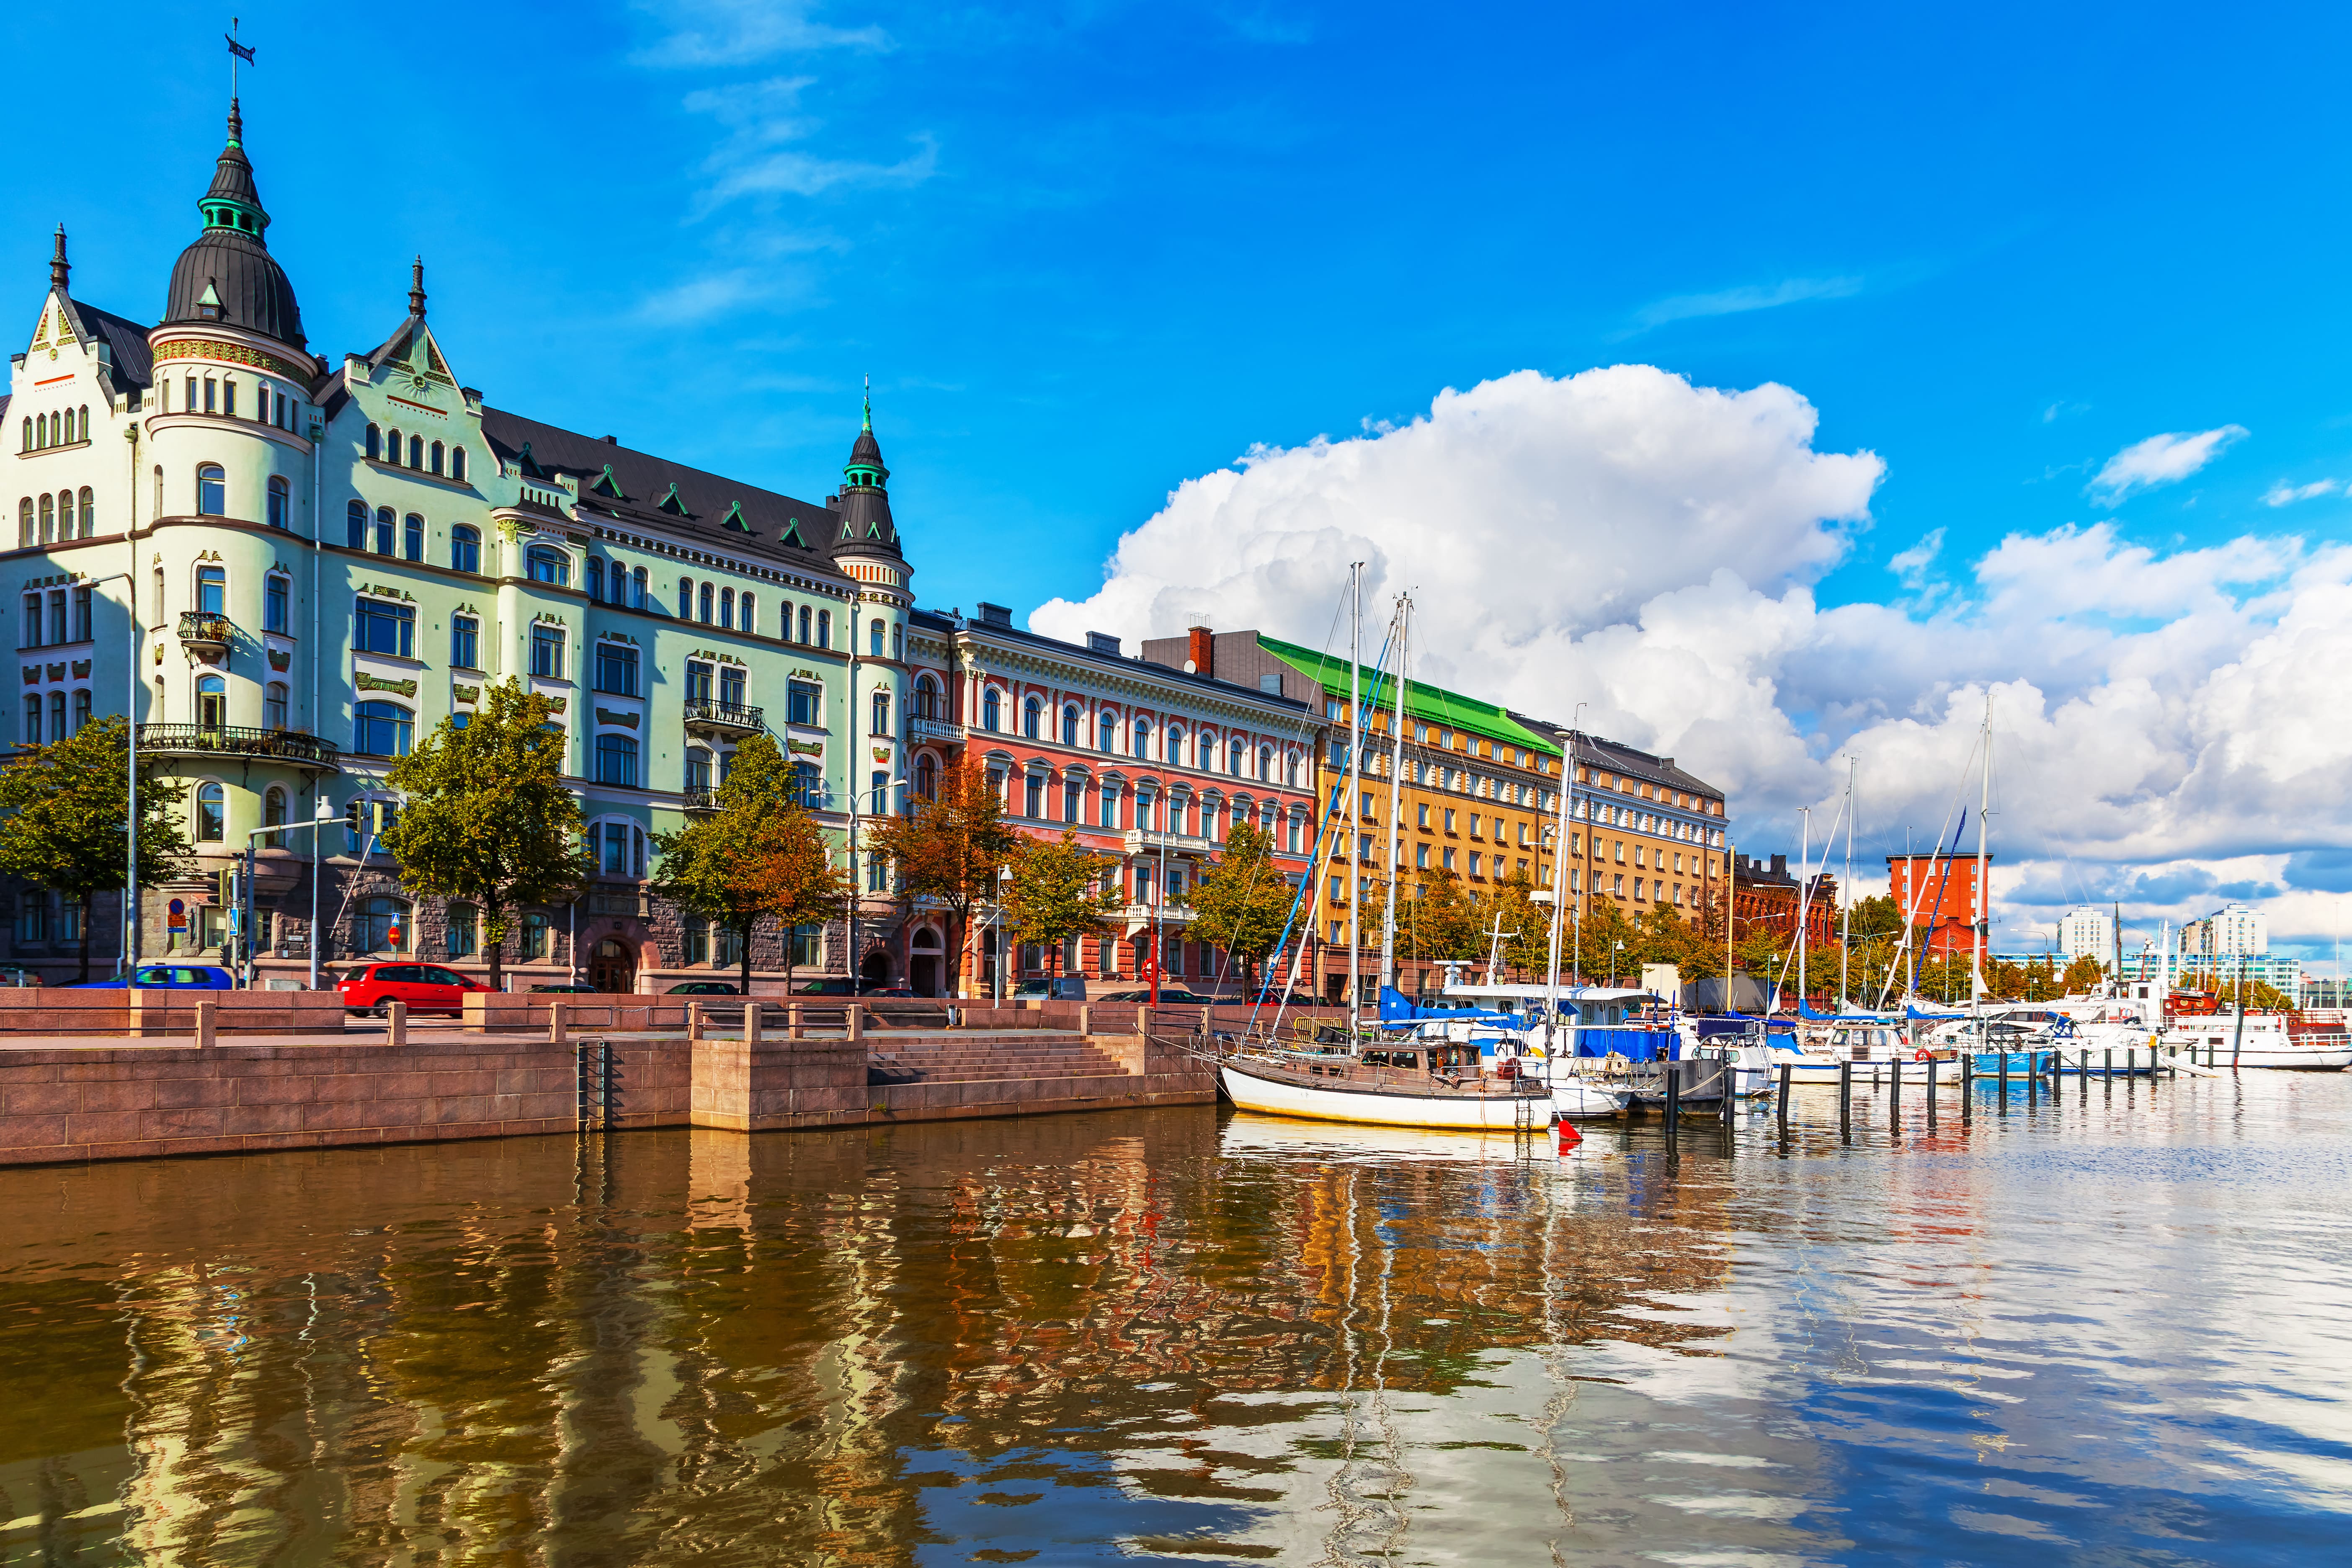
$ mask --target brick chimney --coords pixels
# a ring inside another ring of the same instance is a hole
[[[1204,676],[1213,676],[1213,634],[1211,628],[1206,626],[1189,627],[1188,668],[1193,672]]]
[[[1784,853],[1770,856],[1770,872],[1777,878],[1786,878],[1788,874],[1787,868],[1787,859]]]

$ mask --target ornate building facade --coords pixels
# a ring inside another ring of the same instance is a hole
[[[407,954],[467,968],[481,965],[477,911],[408,897],[377,840],[398,804],[383,782],[388,764],[444,720],[464,724],[488,683],[515,678],[556,704],[597,868],[594,883],[570,905],[526,911],[506,951],[520,984],[579,976],[607,989],[659,989],[670,978],[734,963],[726,942],[650,895],[651,837],[706,806],[740,740],[765,731],[799,763],[811,803],[847,845],[857,814],[903,806],[908,632],[912,594],[869,411],[834,493],[805,501],[498,408],[461,380],[429,323],[421,263],[392,331],[373,352],[330,362],[309,345],[293,285],[267,247],[269,224],[233,105],[227,141],[152,325],[77,300],[60,230],[46,291],[0,406],[15,451],[22,742],[52,740],[130,705],[142,752],[158,758],[201,858],[193,876],[141,900],[137,952],[219,962],[227,925],[213,877],[258,830],[258,983],[301,984],[317,959]],[[844,951],[843,930],[766,938],[754,966],[781,973],[790,940],[798,969],[903,980],[910,936],[886,894],[859,914],[860,953]],[[52,894],[16,889],[15,961],[64,979],[82,933]],[[93,945],[110,963],[116,943],[101,910]]]

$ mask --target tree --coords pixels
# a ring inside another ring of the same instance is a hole
[[[792,768],[771,737],[760,734],[741,741],[708,816],[690,820],[677,833],[654,836],[660,864],[655,888],[687,911],[736,934],[741,992],[750,994],[752,937],[761,921],[773,919],[786,926],[787,985],[793,970],[791,927],[830,921],[843,908],[848,890],[845,868],[835,864],[832,844],[797,799]]]
[[[71,736],[18,753],[0,772],[0,870],[73,899],[80,908],[80,980],[89,980],[92,898],[100,890],[121,887],[126,875],[125,826],[129,814],[126,720],[111,717],[93,721]],[[141,767],[138,887],[150,889],[183,873],[192,853],[171,792],[158,785],[150,767]]]
[[[909,815],[876,819],[864,827],[866,852],[884,854],[893,863],[906,898],[931,900],[946,910],[951,929],[950,951],[965,956],[973,907],[995,897],[999,872],[1012,861],[1021,837],[1004,822],[1003,805],[982,763],[973,759],[940,771],[933,797],[917,799]],[[959,958],[958,992],[966,984],[966,964]]]
[[[482,939],[493,989],[502,988],[503,945],[511,910],[568,899],[593,871],[577,799],[562,780],[565,737],[553,724],[551,701],[511,679],[485,686],[475,713],[463,729],[446,719],[408,755],[394,762],[386,781],[405,798],[383,845],[400,864],[403,880],[415,891],[476,904],[483,913]]]
[[[2069,994],[2086,993],[2102,984],[2105,976],[2105,968],[2094,955],[2084,954],[2076,958],[2067,965],[2060,981]]]
[[[1058,840],[1021,840],[1010,862],[1013,874],[1005,897],[1005,923],[1020,941],[1051,948],[1057,955],[1068,940],[1101,931],[1107,918],[1125,906],[1110,859],[1083,847],[1066,828]]]
[[[1904,927],[1902,910],[1890,896],[1875,895],[1859,900],[1853,905],[1851,914],[1851,931],[1855,938],[1898,935]]]
[[[1223,851],[1193,891],[1194,932],[1243,962],[1244,984],[1255,990],[1258,964],[1274,952],[1291,916],[1295,889],[1274,862],[1275,842],[1270,835],[1248,823],[1236,822],[1229,831]]]
[[[1589,985],[1613,973],[1622,981],[1627,961],[1635,957],[1639,932],[1612,900],[1593,896],[1585,900],[1582,919],[1575,927],[1575,973]],[[1620,943],[1626,952],[1617,952]]]

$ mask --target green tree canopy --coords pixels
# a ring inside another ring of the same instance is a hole
[[[128,871],[125,826],[129,819],[128,723],[119,715],[93,721],[70,737],[27,749],[0,766],[0,870],[78,901],[81,912],[80,979],[89,979],[91,900],[98,891],[122,887]],[[192,853],[173,790],[159,785],[150,764],[141,765],[138,887],[150,889],[184,873]]]
[[[932,797],[917,797],[908,815],[875,819],[862,827],[866,852],[885,854],[893,864],[904,897],[932,901],[947,912],[950,926],[950,951],[959,954],[958,985],[969,984],[962,961],[975,906],[995,899],[999,872],[1009,865],[1020,844],[1020,836],[1004,821],[1003,804],[977,758],[940,771]]]
[[[525,906],[568,900],[592,872],[577,798],[562,780],[566,737],[553,724],[551,702],[511,679],[486,685],[475,712],[463,729],[446,718],[408,756],[394,761],[386,780],[404,799],[385,842],[411,890],[475,904],[483,911],[482,938],[493,988],[501,987],[503,947],[510,913]]]
[[[1290,917],[1295,889],[1274,860],[1275,842],[1271,836],[1253,825],[1238,821],[1231,827],[1220,856],[1192,892],[1195,935],[1216,945],[1242,962],[1244,981],[1254,989],[1258,967],[1276,947]]]
[[[1017,941],[1045,946],[1058,955],[1069,939],[1100,931],[1108,917],[1124,907],[1115,861],[1079,844],[1074,833],[1066,829],[1057,840],[1023,839],[1011,860],[1012,879],[1005,898],[1005,923]]]
[[[847,898],[846,868],[835,863],[831,842],[798,801],[791,764],[770,736],[762,734],[742,740],[715,796],[712,813],[689,819],[678,831],[653,838],[659,861],[654,886],[686,911],[737,934],[741,992],[750,995],[752,935],[761,920],[775,920],[786,927],[824,923],[838,915]],[[785,943],[788,984],[793,958],[789,936]]]

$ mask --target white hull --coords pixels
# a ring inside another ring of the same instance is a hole
[[[1621,1089],[1613,1089],[1577,1076],[1564,1076],[1549,1080],[1551,1114],[1562,1120],[1612,1116],[1623,1112],[1633,1097],[1629,1091]]]
[[[2273,1068],[2294,1070],[2340,1070],[2352,1066],[2352,1045],[2310,1047],[2246,1047],[2233,1056],[2228,1045],[2213,1048],[2200,1045],[2187,1059],[2224,1071],[2234,1066],[2241,1068]]]
[[[1227,1097],[1240,1109],[1279,1115],[1385,1126],[1496,1131],[1538,1129],[1549,1124],[1550,1101],[1536,1097],[1421,1094],[1400,1089],[1310,1087],[1259,1076],[1228,1063],[1220,1066],[1221,1080]]]
[[[2341,1070],[2352,1064],[2352,1036],[2339,1033],[2294,1035],[2282,1026],[2277,1014],[2249,1013],[2241,1030],[2234,1016],[2202,1017],[2184,1026],[2178,1024],[2164,1034],[2161,1043],[2168,1048],[2178,1047],[2189,1060],[2223,1071],[2231,1068],[2300,1070]]]

